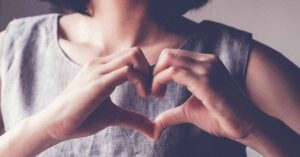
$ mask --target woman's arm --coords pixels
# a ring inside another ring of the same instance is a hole
[[[178,107],[168,110],[160,114],[155,120],[158,132],[157,135],[166,128],[173,125],[184,123],[191,123],[197,126],[203,130],[213,135],[229,138],[251,147],[267,157],[293,157],[299,156],[300,152],[299,148],[300,144],[299,135],[289,128],[283,123],[276,119],[271,117],[263,112],[269,113],[265,109],[259,110],[253,102],[241,89],[231,76],[225,66],[217,56],[211,54],[201,53],[197,53],[188,51],[172,49],[165,49],[162,53],[154,70],[153,75],[152,94],[158,96],[163,96],[160,91],[164,91],[168,82],[173,81],[186,86],[193,95],[188,100]],[[251,56],[250,69],[257,75],[256,71],[261,71],[262,66],[271,66],[269,65],[261,65],[253,69],[255,51]],[[275,84],[279,86],[285,82],[273,82],[265,75],[260,79],[265,79],[261,84]],[[272,78],[276,77],[276,74],[283,75],[278,69],[268,69],[270,74],[276,72]],[[268,90],[279,90],[273,87],[264,86],[263,91],[268,93]],[[285,87],[286,92],[296,94],[292,92],[297,87]],[[281,95],[294,100],[291,105],[300,103],[295,99],[298,97],[287,97],[290,95]],[[284,70],[293,70],[297,71],[295,67],[288,67]],[[272,106],[270,99],[267,103]],[[290,76],[290,80],[293,80],[294,77]],[[267,95],[264,93],[258,93],[261,95]],[[279,93],[276,97],[282,97]],[[288,63],[276,63],[279,64],[290,64]],[[277,111],[280,113],[285,111]],[[265,71],[264,74],[269,73]],[[267,62],[265,59],[263,62]],[[289,116],[287,113],[285,116]]]
[[[300,86],[299,82],[300,78],[300,69],[294,64],[278,52],[256,41],[255,41],[253,45],[246,77],[246,88],[248,95],[257,107],[269,115],[270,116],[264,115],[261,119],[260,131],[253,133],[251,140],[241,140],[240,142],[252,147],[263,154],[271,154],[281,156],[289,154],[289,156],[297,156],[297,152],[299,155],[300,139],[300,121],[299,123],[300,115]]]
[[[0,110],[0,156],[23,156],[29,151],[33,153],[31,154],[37,154],[37,152],[39,152],[52,145],[54,145],[54,141],[44,132],[43,133],[41,129],[37,129],[39,128],[33,121],[28,119],[24,120],[15,128],[9,132],[5,134],[4,135],[4,130],[3,119],[1,113],[1,107]],[[5,31],[1,31],[3,32],[0,32],[0,52],[4,41]],[[0,77],[0,90],[2,87],[2,80]],[[0,53],[0,60],[1,58],[2,53]],[[29,127],[31,131],[27,131],[28,129]],[[8,155],[8,152],[12,153]],[[12,152],[12,148],[14,148],[13,150]]]
[[[249,96],[260,109],[271,116],[277,118],[282,121],[300,135],[300,82],[299,84],[300,76],[300,69],[294,64],[278,52],[258,42],[254,42],[252,51],[249,62],[248,70],[246,78],[246,88]]]
[[[35,156],[39,153],[48,148],[58,143],[59,143],[59,141],[52,138],[47,134],[41,125],[42,124],[43,126],[43,123],[37,123],[37,121],[33,118],[28,118],[23,120],[22,121],[22,122],[16,126],[16,127],[2,135],[0,138],[0,156],[7,157],[9,156],[14,157],[19,157],[23,156],[26,157]]]
[[[150,66],[140,48],[131,48],[120,52],[117,52],[107,56],[93,59],[84,65],[79,72],[68,85],[47,107],[35,114],[23,119],[20,123],[0,136],[0,157],[29,157],[38,155],[39,153],[60,142],[76,138],[84,137],[95,134],[105,128],[111,125],[131,128],[140,131],[150,138],[153,138],[154,124],[147,117],[121,108],[115,105],[111,100],[109,96],[117,86],[127,81],[129,81],[135,84],[137,91],[140,96],[147,96],[146,79],[150,73]]]

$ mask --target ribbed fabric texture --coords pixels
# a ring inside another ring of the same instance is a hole
[[[1,109],[6,132],[17,125],[23,119],[43,109],[63,90],[79,71],[80,67],[72,62],[64,53],[60,48],[57,39],[57,27],[59,14],[49,14],[38,16],[18,19],[14,20],[8,25],[4,42],[0,50],[1,54],[1,72],[2,86]],[[154,142],[149,140],[137,131],[118,127],[109,127],[94,135],[87,137],[63,142],[50,148],[38,156],[45,157],[120,157],[130,157],[134,156],[147,157],[246,157],[244,146],[229,140],[212,136],[189,124],[185,124],[169,128],[164,132],[160,141]],[[210,21],[204,21],[199,24],[199,31],[188,38],[182,46],[181,49],[197,52],[213,53],[218,55],[230,73],[243,89],[245,85],[245,78],[247,66],[252,40],[252,34],[227,26]],[[139,98],[132,83],[126,82],[115,89],[111,96],[112,101],[117,105],[130,110],[143,114],[153,120],[158,114],[166,110],[180,105],[192,95],[184,86],[172,82],[168,85],[166,96],[160,100],[151,97],[147,98]],[[24,131],[25,134],[30,128]]]

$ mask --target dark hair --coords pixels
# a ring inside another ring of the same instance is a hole
[[[150,4],[152,11],[153,12],[155,16],[160,16],[165,14],[169,14],[176,15],[183,14],[189,10],[199,8],[205,5],[209,0],[159,0],[150,0]],[[87,15],[89,15],[89,13],[87,10],[87,6],[90,0],[45,0],[64,8],[64,9],[68,9],[74,11]]]

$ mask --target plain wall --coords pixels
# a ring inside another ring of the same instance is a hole
[[[255,39],[264,43],[272,47],[280,52],[299,66],[300,66],[300,0],[212,0],[207,6],[197,11],[193,11],[185,15],[194,20],[199,22],[204,19],[209,19],[233,26],[240,29],[253,33]],[[7,24],[11,19],[15,18],[51,12],[54,8],[46,3],[41,3],[36,0],[0,0],[0,30],[3,30]],[[248,149],[248,157],[258,157],[259,155],[250,149]]]
[[[51,12],[52,8],[49,4],[44,2],[40,2],[40,0],[0,0],[0,30],[4,30],[8,23],[8,22],[15,18],[23,17],[25,16],[38,15],[38,14]]]
[[[253,33],[255,39],[264,43],[279,51],[299,66],[300,66],[300,0],[211,0],[210,4],[206,6],[199,11],[195,12],[191,12],[188,16],[196,21],[200,21],[205,18],[206,19],[210,19],[224,23]]]

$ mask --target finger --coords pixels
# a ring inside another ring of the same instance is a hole
[[[125,51],[121,51],[119,52],[118,52],[106,55],[107,56],[102,56],[95,58],[92,59],[88,61],[85,65],[85,66],[90,67],[99,67],[99,64],[104,64],[108,62],[114,58],[123,54],[127,52]]]
[[[81,129],[85,130],[79,136],[83,137],[92,134],[94,134],[107,127],[112,126],[120,126],[137,130],[141,132],[147,136],[148,138],[153,139],[154,137],[154,123],[146,117],[134,112],[123,109],[113,104],[113,103],[109,97],[108,99],[104,101],[101,105],[97,107],[95,111],[91,114],[89,116],[84,122],[81,126]]]
[[[200,82],[201,76],[199,76],[193,72],[182,68],[169,67],[163,71],[157,74],[153,79],[151,90],[154,93],[158,93],[160,89],[165,87],[169,82],[173,81],[177,83],[181,84],[187,87],[192,93],[195,92],[200,85]]]
[[[153,76],[155,75],[164,69],[166,69],[169,65],[170,62],[169,57],[172,57],[169,55],[173,55],[171,54],[167,51],[162,51],[155,66],[153,70]]]
[[[133,129],[137,130],[141,132],[147,136],[148,138],[153,139],[154,137],[154,126],[155,126],[153,122],[144,116],[140,114],[127,110],[123,109],[119,107],[115,106],[115,108],[113,114],[115,114],[115,117],[113,122],[112,125],[115,125]]]
[[[109,54],[104,56],[100,57],[101,62],[99,63],[104,64],[112,60],[118,56],[122,55],[123,54],[128,52],[125,50],[124,51],[120,51]]]
[[[214,59],[213,58],[213,56],[210,57],[206,55],[211,55],[209,54],[204,54],[187,51],[180,50],[174,49],[165,49],[162,53],[155,68],[153,72],[153,75],[157,75],[156,74],[170,66],[171,66],[188,69],[193,71],[196,73],[202,74],[205,73],[207,68],[210,68],[210,58]],[[206,60],[202,58],[204,58],[209,58]],[[198,59],[201,58],[203,59]]]
[[[169,51],[162,51],[162,52],[159,57],[159,59],[153,70],[153,74],[152,74],[154,77],[152,81],[151,92],[152,95],[158,97],[163,97],[166,91],[167,85],[165,84],[163,84],[157,81],[154,81],[155,76],[156,78],[156,74],[157,74],[170,66],[170,59],[172,58],[171,54],[167,52]]]
[[[184,105],[183,105],[176,107],[163,112],[156,117],[155,122],[154,120],[155,126],[154,139],[159,139],[160,135],[161,135],[162,131],[171,126],[184,123],[188,123],[189,122],[184,110]]]
[[[171,51],[164,50],[166,51],[163,51],[157,64],[153,72],[154,77],[159,73],[164,70],[171,66],[175,67],[176,68],[181,68],[188,69],[192,71],[194,71],[194,73],[203,74],[207,71],[205,65],[205,63],[198,61],[192,58],[194,56],[192,55],[188,57],[184,56],[179,56]],[[166,85],[158,83],[152,83],[152,87],[151,94],[158,97],[162,97],[164,94],[166,90]]]
[[[201,62],[197,62],[197,61],[189,57],[182,56],[178,56],[167,49],[163,51],[155,68],[153,72],[154,78],[156,74],[157,74],[171,66],[178,68],[183,68],[191,70],[195,70],[199,71],[203,69],[202,64]],[[166,89],[167,88],[165,84],[162,84],[158,82],[153,81],[152,85],[151,94],[158,97],[162,97],[165,93]]]
[[[174,58],[178,57],[182,58],[186,58],[186,60],[191,60],[192,62],[194,58],[196,58],[197,53],[193,53],[188,51],[173,49],[164,49],[161,53],[159,57],[158,61],[153,71],[153,73],[154,75],[158,73],[164,69],[166,69],[172,62]]]
[[[202,75],[206,74],[206,73],[210,67],[210,64],[203,61],[198,61],[194,59],[189,57],[185,57],[179,56],[174,55],[170,60],[170,66],[172,66],[178,68],[189,69],[187,70],[192,71],[196,74]]]
[[[173,80],[172,76],[173,76],[177,69],[173,67],[170,67],[165,70],[161,72],[154,76],[152,83],[151,90],[151,94],[158,97],[163,97],[165,93],[167,87],[167,83],[172,81]]]
[[[102,66],[101,66],[99,70],[101,74],[105,74],[122,67],[126,65],[133,65],[133,67],[139,70],[143,75],[148,76],[149,76],[150,72],[150,66],[141,49],[139,48],[132,48],[128,50],[126,51],[128,52],[123,52],[125,53],[121,55],[116,58],[111,60]]]
[[[107,89],[114,87],[123,83],[127,81],[128,80],[134,84],[136,89],[136,90],[140,96],[145,97],[148,95],[147,84],[146,78],[142,75],[136,70],[130,66],[125,66],[112,72],[108,74],[104,75],[106,81],[104,81]],[[102,75],[101,77],[103,77]]]
[[[155,92],[159,86],[163,86],[167,84],[168,82],[173,81],[179,84],[186,86],[189,91],[199,100],[201,100],[206,108],[211,111],[216,111],[221,112],[227,110],[223,103],[218,103],[221,101],[226,101],[223,97],[219,97],[218,95],[219,94],[214,91],[212,91],[211,81],[209,77],[198,75],[189,70],[178,68],[171,67],[156,75],[154,79],[153,78],[153,83],[152,87]],[[214,97],[216,99],[211,99],[210,97]],[[207,93],[211,93],[209,94],[207,96]]]
[[[213,121],[210,121],[210,114],[203,104],[199,99],[194,96],[192,96],[187,100],[182,104],[182,105],[172,109],[166,111],[162,113],[157,116],[154,122],[155,124],[155,128],[154,135],[155,139],[159,139],[160,136],[163,131],[167,128],[171,126],[172,126],[185,123],[190,123],[195,125],[203,129],[208,129]]]
[[[207,53],[195,52],[179,49],[171,49],[168,48],[163,50],[164,51],[175,54],[176,56],[187,57],[201,61],[205,61],[205,60],[210,58],[214,56],[213,54]]]

